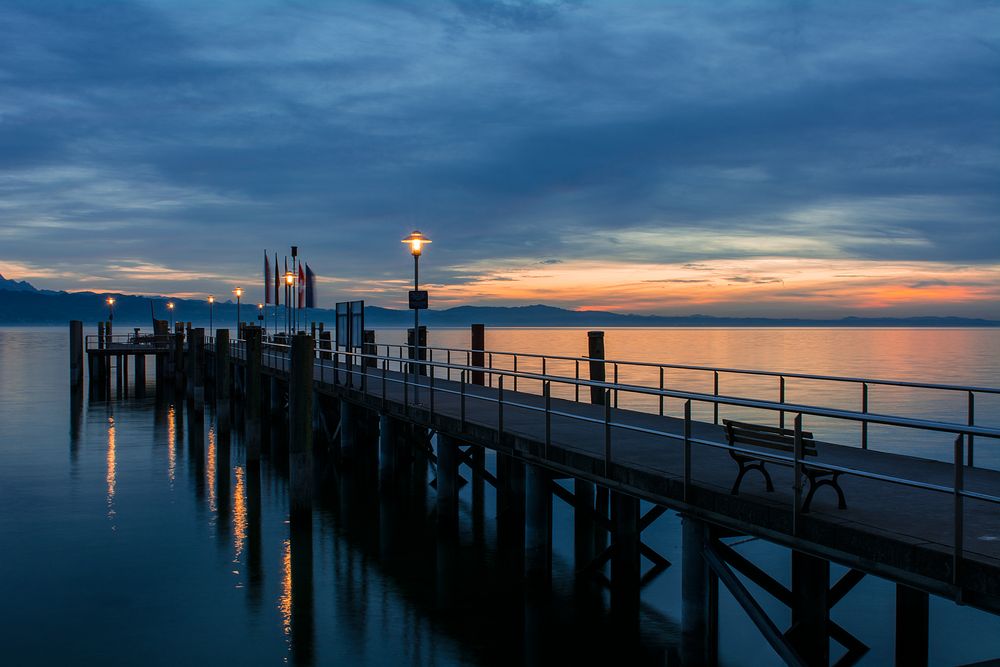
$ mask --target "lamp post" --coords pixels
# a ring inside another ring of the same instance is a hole
[[[408,237],[401,242],[409,244],[411,254],[414,259],[414,292],[419,292],[419,261],[423,245],[431,243],[431,240],[415,229]],[[420,343],[419,318],[420,303],[416,303],[411,299],[410,306],[414,312],[413,353],[414,397],[415,402],[419,404],[418,393],[418,368]]]
[[[174,326],[174,308],[175,306],[173,302],[167,302],[166,306],[170,314],[170,329],[172,333]]]
[[[287,271],[285,274],[285,294],[286,316],[286,334],[288,334],[291,327],[291,318],[290,301],[295,281],[295,273],[291,271]]]
[[[209,295],[208,301],[210,308],[210,337],[214,337],[214,304],[215,302],[214,295]]]
[[[115,302],[114,298],[109,296],[106,300],[108,306],[109,314],[109,321],[113,321],[113,309]]]
[[[237,287],[233,290],[233,294],[237,297],[237,338],[241,337],[240,336],[240,327],[241,323],[240,312],[241,299],[243,292],[242,287]]]

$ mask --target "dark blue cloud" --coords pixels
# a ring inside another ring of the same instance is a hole
[[[427,277],[439,281],[472,280],[462,268],[487,259],[532,262],[600,258],[681,263],[758,254],[991,264],[1000,260],[1000,72],[999,9],[983,2],[706,4],[702,3],[473,1],[376,3],[7,2],[0,11],[0,183],[1,260],[68,266],[98,274],[109,256],[222,276],[251,276],[261,249],[300,244],[323,272],[361,281],[406,276],[397,238],[414,226],[436,238]],[[634,239],[695,233],[721,238],[760,237],[760,244],[647,244]],[[809,246],[768,244],[772,235],[809,240]]]

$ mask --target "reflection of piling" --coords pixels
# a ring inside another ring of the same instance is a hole
[[[497,480],[498,548],[509,568],[508,574],[515,580],[522,578],[524,569],[525,511],[525,463],[510,456],[497,453]]]
[[[380,484],[383,488],[387,488],[392,484],[396,474],[397,460],[397,438],[401,430],[399,422],[384,413],[379,420],[379,470]]]
[[[261,328],[253,326],[245,326],[244,331],[246,356],[244,393],[245,397],[246,455],[248,461],[256,461],[260,459],[261,445],[261,380],[262,351]]]
[[[293,513],[290,518],[289,562],[290,593],[291,649],[295,665],[312,665],[314,657],[314,605],[312,519],[311,515]],[[300,334],[295,337],[302,336],[312,341],[312,336]],[[311,346],[309,352],[313,354]]]
[[[84,345],[83,322],[78,320],[72,320],[69,325],[70,329],[70,343],[69,347],[70,357],[70,381],[71,387],[76,388],[81,386],[83,381],[83,367]]]
[[[314,345],[312,337],[307,334],[297,334],[292,338],[291,355],[291,368],[289,380],[289,468],[291,507],[293,512],[311,509],[312,500],[312,486],[313,476],[312,453],[313,433],[312,428],[313,364]]]
[[[134,379],[135,395],[140,398],[145,395],[146,365],[146,356],[142,354],[137,354],[134,358]]]
[[[638,498],[613,490],[610,499],[614,549],[611,560],[611,579],[612,585],[611,610],[623,632],[633,634],[638,632],[639,587],[640,575],[640,506]]]
[[[215,383],[214,392],[216,403],[217,418],[220,431],[229,432],[230,426],[231,374],[231,368],[229,338],[229,329],[221,329],[216,331],[215,340],[215,362],[214,379]]]
[[[339,419],[340,431],[339,439],[340,451],[340,455],[343,460],[352,460],[356,454],[357,442],[357,419],[355,413],[357,409],[348,401],[341,399],[339,403],[340,421]]]
[[[179,391],[183,390],[184,386],[184,342],[183,323],[176,323],[176,329],[173,335],[173,363],[175,388]]]
[[[245,467],[245,483],[247,554],[246,559],[251,602],[254,607],[259,607],[262,593],[263,572],[262,558],[261,491],[261,479],[260,466],[259,462],[248,462]]]

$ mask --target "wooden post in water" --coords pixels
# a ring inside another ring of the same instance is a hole
[[[605,364],[603,360],[605,359],[605,352],[604,331],[588,331],[588,356],[591,360],[589,364],[590,381],[604,382],[606,378]],[[604,388],[598,387],[591,387],[591,403],[597,405],[604,405]]]
[[[610,499],[614,550],[611,560],[611,611],[620,627],[629,634],[638,634],[639,597],[641,568],[640,553],[640,505],[638,499],[622,492],[612,491]]]
[[[231,373],[230,362],[229,329],[218,329],[215,335],[215,388],[216,410],[220,432],[228,432],[230,428]]]
[[[254,326],[246,325],[243,329],[246,345],[245,406],[246,428],[246,456],[248,461],[259,461],[261,449],[261,413],[262,349],[261,328]]]
[[[550,580],[552,556],[552,500],[550,474],[546,469],[536,465],[525,464],[526,521],[525,540],[525,572],[528,579],[538,584],[547,584]]]
[[[70,331],[70,379],[71,387],[75,389],[81,387],[83,380],[83,365],[84,347],[83,322],[79,320],[71,320],[69,325]]]
[[[345,460],[350,460],[355,456],[357,443],[357,418],[355,412],[360,410],[347,400],[341,399],[339,403],[339,411],[340,415],[339,428],[340,431],[339,440],[340,457]]]
[[[824,559],[797,551],[792,551],[791,575],[792,589],[792,625],[797,628],[791,639],[799,654],[808,665],[829,665],[829,612],[828,603],[830,562]]]
[[[183,323],[179,322],[175,324],[173,356],[173,360],[175,384],[175,388],[180,391],[184,386],[184,340]]]
[[[134,383],[136,396],[140,397],[144,396],[145,390],[146,368],[146,356],[143,354],[136,354],[134,357]]]
[[[191,329],[191,339],[189,343],[190,349],[193,396],[196,409],[200,410],[204,408],[204,376],[205,372],[204,367],[204,342],[205,332],[204,328]]]
[[[509,570],[507,574],[516,580],[522,577],[524,572],[525,522],[525,463],[511,456],[497,453],[497,524],[498,546],[502,560],[507,563]]]
[[[484,353],[485,345],[485,329],[484,324],[471,324],[471,366],[481,368],[485,366],[485,357]],[[481,386],[485,384],[484,372],[481,370],[476,370],[470,372],[470,383]]]
[[[929,598],[928,593],[900,584],[896,584],[896,613],[894,666],[899,667],[924,667],[928,666],[929,614]]]
[[[293,514],[311,509],[313,478],[312,451],[313,437],[312,420],[314,339],[309,334],[297,334],[292,338],[291,353],[291,367],[289,381],[289,463],[291,506]]]
[[[437,438],[437,481],[436,485],[437,499],[436,505],[437,509],[438,529],[440,534],[451,537],[457,534],[458,522],[458,488],[459,448],[456,440],[448,436],[439,434]]]
[[[708,524],[685,514],[682,518],[681,605],[681,663],[695,665],[714,664],[710,657],[714,654],[711,630],[714,626],[710,615],[716,612],[711,597],[712,593],[710,581],[712,575],[703,554],[708,543],[709,535]]]

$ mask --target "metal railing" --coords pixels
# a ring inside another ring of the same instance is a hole
[[[137,333],[133,332],[128,334],[121,334],[101,335],[89,334],[85,336],[85,349],[89,350],[108,349],[115,349],[148,348],[163,349],[170,346],[172,339],[172,335],[161,335]]]
[[[428,359],[413,359],[407,355],[412,346],[379,344],[374,353],[315,347],[320,381],[337,386],[342,384],[387,402],[390,385],[401,385],[404,410],[422,410],[433,420],[436,413],[436,395],[459,396],[459,417],[463,431],[467,422],[468,400],[496,404],[496,438],[505,439],[504,410],[517,409],[540,414],[544,421],[543,457],[551,444],[553,416],[593,424],[599,428],[604,447],[604,476],[611,477],[614,460],[613,434],[616,430],[640,433],[679,443],[683,448],[683,496],[686,500],[693,484],[691,468],[694,447],[711,448],[749,455],[793,469],[792,508],[792,536],[798,534],[802,518],[803,417],[808,416],[942,433],[953,434],[952,485],[810,459],[809,468],[948,495],[953,502],[952,584],[957,584],[961,563],[965,555],[964,536],[965,500],[1000,504],[1000,496],[966,488],[963,455],[966,443],[975,436],[1000,439],[1000,429],[959,423],[789,403],[783,393],[779,402],[722,395],[714,382],[712,394],[597,380],[542,373],[496,367],[491,358],[493,354],[515,354],[484,351],[484,367],[469,363],[475,351],[427,347]],[[759,409],[781,414],[792,413],[795,442],[791,455],[740,447],[722,441],[692,436],[692,403],[711,403],[716,415],[720,405]],[[680,434],[627,422],[627,414],[616,407],[616,394],[635,394],[684,401],[683,424]],[[608,364],[624,364],[709,371],[713,373],[742,373],[783,378],[790,377],[997,394],[1000,390],[994,388],[786,373],[595,359]],[[604,401],[599,417],[553,406],[552,384],[569,385],[577,402],[580,388],[599,391]],[[262,355],[267,367],[288,371],[290,366],[289,345],[264,341]],[[541,387],[541,403],[526,402],[525,392],[510,394],[507,388],[517,387],[519,381]],[[496,391],[470,391],[472,373],[482,373],[489,378],[486,388],[495,386]],[[590,363],[590,358],[516,354],[520,357],[528,356],[543,360],[543,369],[553,359]],[[234,355],[246,353],[242,340],[232,341]],[[427,404],[411,400],[418,392],[426,392]],[[446,353],[446,361],[434,360],[432,350]],[[467,356],[464,364],[453,362],[456,351]],[[373,392],[371,382],[377,383],[378,390]],[[413,374],[414,366],[422,372]]]

